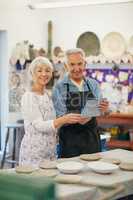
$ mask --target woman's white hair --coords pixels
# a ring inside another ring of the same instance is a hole
[[[80,53],[83,57],[85,60],[85,52],[80,48],[73,48],[75,49],[70,49],[66,51],[65,56],[65,62],[68,63],[68,58],[71,54],[75,54]]]
[[[33,79],[33,75],[35,70],[38,65],[43,65],[41,64],[48,66],[51,70],[52,71],[53,71],[53,67],[52,63],[48,60],[49,59],[41,56],[38,57],[36,57],[31,63],[28,70],[28,75],[30,80],[32,81]]]

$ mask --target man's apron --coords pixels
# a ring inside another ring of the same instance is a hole
[[[100,139],[100,135],[98,133],[98,129],[96,119],[94,116],[90,121],[83,125],[79,124],[80,123],[75,124],[71,124],[62,126],[59,130],[59,140],[61,157],[70,157],[77,156],[81,154],[93,153],[101,151]],[[67,113],[81,113],[82,108],[84,107],[87,100],[87,99],[91,99],[95,98],[88,83],[86,82],[88,89],[88,91],[78,92],[70,92],[69,89],[69,84],[65,85],[67,86],[67,94],[66,103]]]

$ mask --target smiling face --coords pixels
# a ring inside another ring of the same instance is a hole
[[[39,86],[45,87],[48,83],[52,77],[52,69],[48,66],[43,64],[39,64],[35,69],[33,75],[33,80],[34,84],[41,85]]]
[[[85,61],[83,55],[80,53],[74,53],[69,55],[68,56],[68,69],[71,79],[76,80],[74,81],[78,81],[82,80],[84,74],[85,66]]]

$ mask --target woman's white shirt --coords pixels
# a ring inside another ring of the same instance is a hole
[[[22,98],[22,113],[24,121],[25,130],[25,134],[21,144],[20,153],[20,157],[19,164],[29,164],[36,165],[36,166],[42,161],[45,159],[54,159],[55,157],[56,145],[56,130],[54,126],[53,120],[54,120],[56,116],[52,101],[50,97],[46,91],[43,95],[39,95],[33,92],[25,92],[25,93]]]

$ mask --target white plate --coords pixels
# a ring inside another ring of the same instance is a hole
[[[107,173],[111,173],[115,171],[119,168],[117,165],[109,163],[98,161],[93,161],[95,162],[91,162],[87,164],[90,169],[96,172],[106,174]]]
[[[60,172],[70,174],[74,174],[78,173],[84,168],[84,164],[80,163],[81,162],[71,161],[67,161],[57,164],[57,168],[58,168]]]
[[[55,161],[45,160],[41,162],[39,166],[40,168],[45,169],[56,169],[56,166],[57,162]]]
[[[115,59],[121,57],[124,53],[126,49],[126,43],[125,39],[120,33],[116,32],[110,32],[106,35],[105,36],[101,43],[101,51],[104,55],[107,58],[111,59]]]

